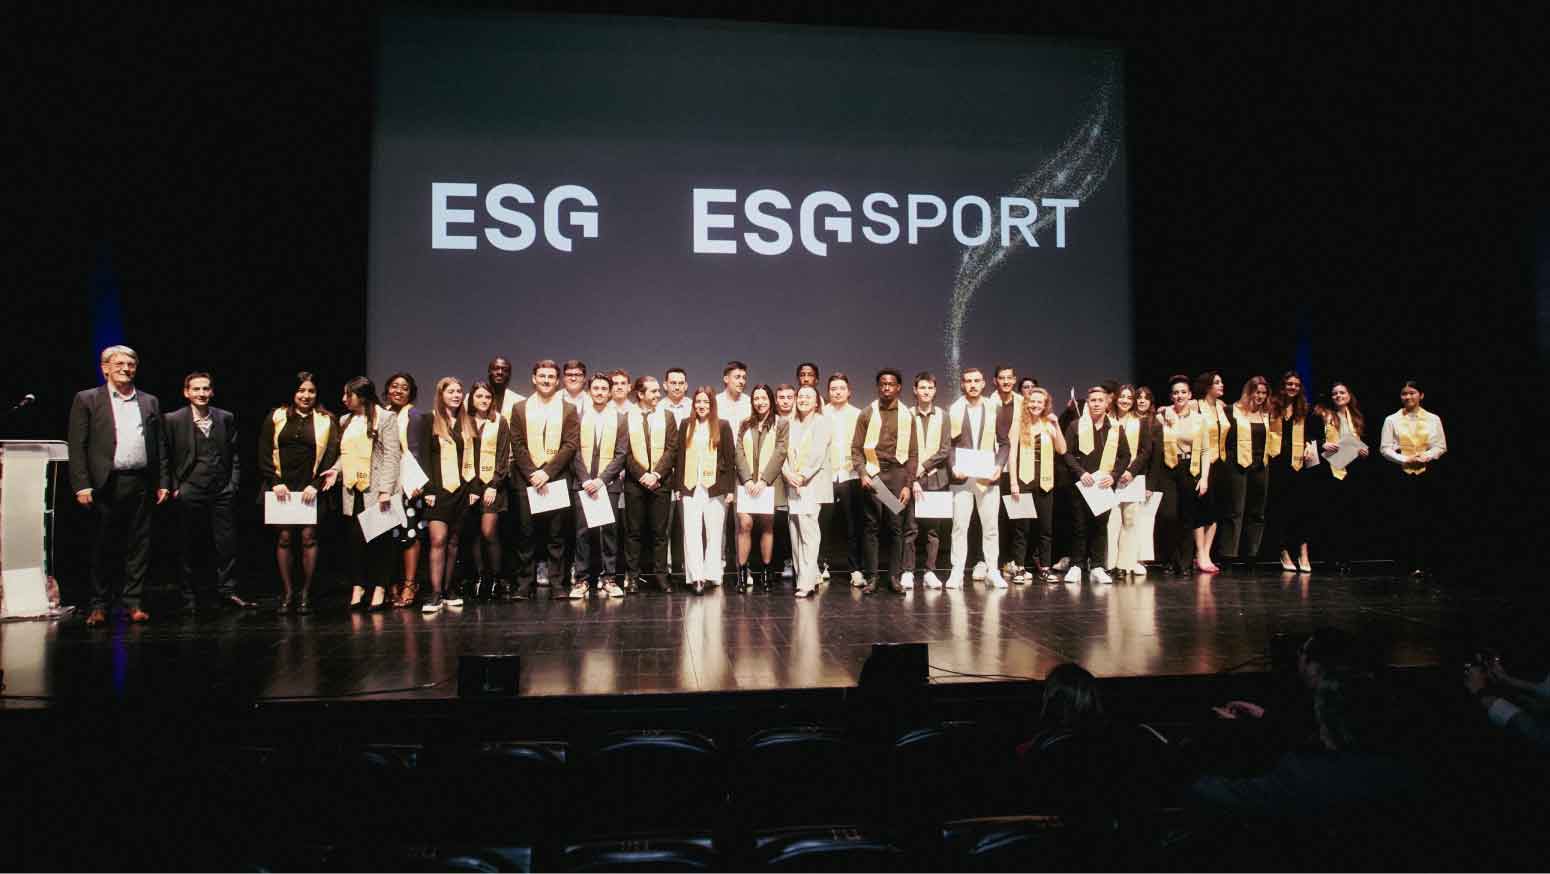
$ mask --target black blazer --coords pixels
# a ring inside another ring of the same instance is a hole
[[[108,385],[81,391],[74,397],[69,415],[68,438],[70,478],[73,492],[102,487],[112,473],[117,436]],[[137,398],[144,424],[147,464],[144,474],[148,479],[154,478],[156,488],[172,488],[166,454],[163,450],[163,424],[158,398],[137,388]]]
[[[718,420],[719,430],[717,453],[717,473],[715,482],[706,491],[712,497],[724,495],[735,491],[737,484],[737,474],[736,451],[730,423],[725,420]],[[681,493],[688,494],[693,490],[688,488],[684,478],[687,461],[687,440],[689,420],[679,424],[673,488]]]
[[[173,491],[181,490],[195,463],[195,443],[197,427],[194,423],[191,407],[186,406],[167,415],[164,420],[167,454]],[[210,407],[211,437],[220,453],[220,467],[226,483],[216,491],[229,494],[234,493],[239,489],[241,468],[237,446],[238,441],[234,415],[222,409]]]

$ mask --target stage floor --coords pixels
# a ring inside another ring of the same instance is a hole
[[[865,596],[836,580],[809,601],[782,594],[642,594],[620,599],[475,604],[429,616],[408,610],[361,614],[336,609],[303,617],[276,615],[271,608],[183,617],[163,613],[148,625],[128,626],[118,617],[104,629],[87,629],[80,616],[53,623],[25,622],[0,624],[0,662],[5,688],[0,707],[35,706],[57,696],[202,696],[233,688],[263,697],[444,698],[455,696],[458,655],[473,652],[514,652],[522,655],[521,693],[530,696],[832,687],[853,685],[873,642],[928,642],[934,682],[964,677],[1041,678],[1056,664],[1076,660],[1100,676],[1191,675],[1255,666],[1276,631],[1303,635],[1316,626],[1335,625],[1363,635],[1394,666],[1428,666],[1513,612],[1503,599],[1459,587],[1379,575],[1285,575],[1278,571],[1246,575],[1163,577],[1104,586],[1037,583],[998,591],[974,583],[965,590]]]

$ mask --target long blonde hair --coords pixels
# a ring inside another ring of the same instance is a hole
[[[1049,415],[1052,411],[1052,397],[1048,391],[1040,386],[1035,386],[1032,390],[1022,406],[1023,414],[1021,424],[1023,434],[1031,435],[1033,427],[1041,420]],[[1032,397],[1042,395],[1044,403],[1041,414],[1035,415],[1032,411]]]
[[[433,399],[433,434],[437,439],[450,438],[449,419],[444,410],[443,393],[447,387],[455,384],[462,390],[462,383],[458,378],[448,376],[438,380],[435,387]],[[473,439],[475,433],[471,419],[468,413],[469,399],[465,396],[464,403],[457,408],[454,414],[459,435],[465,441]]]

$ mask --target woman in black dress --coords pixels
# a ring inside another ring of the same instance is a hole
[[[282,501],[299,500],[306,504],[315,504],[332,480],[328,473],[338,458],[339,429],[331,414],[318,404],[317,384],[313,373],[303,371],[297,374],[291,403],[274,409],[264,420],[259,435],[257,464],[262,492],[272,492]],[[310,589],[318,561],[318,541],[316,525],[278,527],[275,554],[282,585],[278,609],[283,613],[291,611],[298,554],[301,578],[300,595],[293,608],[299,613],[310,613]]]

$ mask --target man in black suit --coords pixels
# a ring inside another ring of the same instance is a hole
[[[198,601],[194,581],[196,557],[205,543],[211,547],[216,580],[215,591],[219,605],[247,609],[257,605],[238,596],[235,577],[236,547],[234,504],[241,471],[234,416],[230,412],[209,406],[214,394],[211,375],[197,371],[185,377],[183,393],[190,405],[166,415],[164,428],[172,486],[181,534],[181,563],[180,578],[184,613],[194,612]]]
[[[127,346],[115,345],[103,350],[99,361],[106,385],[78,392],[72,403],[68,431],[70,477],[79,504],[93,511],[95,527],[91,559],[92,602],[87,624],[94,627],[106,623],[111,592],[108,562],[112,548],[124,548],[124,579],[120,596],[131,622],[142,623],[151,618],[142,608],[141,599],[150,556],[150,532],[152,508],[166,499],[169,491],[168,464],[163,448],[161,413],[157,398],[134,387],[139,356]]]

